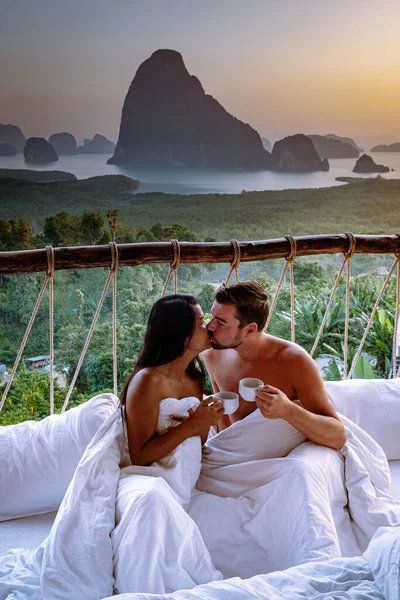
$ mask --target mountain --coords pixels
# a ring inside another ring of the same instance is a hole
[[[383,145],[383,144],[375,146],[371,148],[371,152],[400,152],[400,144],[399,142],[388,145]]]
[[[303,134],[295,134],[297,135],[287,137],[275,143],[271,155],[272,169],[282,171],[329,171],[329,164],[326,158],[321,160],[310,137]]]
[[[199,80],[187,71],[181,54],[173,50],[158,50],[140,65],[127,93],[123,108],[118,142],[114,155],[108,162],[109,164],[130,165],[140,164],[220,169],[225,170],[254,170],[268,168],[270,155],[264,148],[259,134],[249,125],[242,122],[230,114],[211,96],[206,94]]]
[[[10,124],[6,125],[0,124],[0,143],[4,143],[11,144],[17,151],[17,153],[22,153],[26,142],[26,139],[21,130],[16,126]]]
[[[353,167],[353,172],[358,173],[384,173],[390,171],[389,167],[383,165],[379,165],[375,163],[373,159],[369,155],[363,154],[357,161],[354,168]]]
[[[398,138],[394,137],[393,135],[387,134],[382,134],[380,135],[369,136],[363,137],[359,137],[357,138],[360,144],[366,149],[370,149],[376,145],[385,144],[385,145],[390,144],[397,142]]]
[[[54,148],[59,155],[75,155],[77,148],[77,143],[75,138],[72,134],[65,132],[53,134],[49,138],[49,142]]]
[[[319,135],[313,134],[308,136],[311,138],[318,153],[321,159],[324,158],[358,158],[359,152],[353,145],[341,141],[341,140]]]
[[[359,152],[363,152],[363,149],[359,147],[355,141],[352,138],[348,137],[339,136],[334,134],[327,134],[323,137],[338,140],[344,143],[349,144],[355,148]]]
[[[79,154],[112,154],[116,147],[114,143],[103,136],[99,134],[95,134],[92,140],[85,139],[83,146],[78,146],[76,153]]]
[[[272,148],[272,143],[265,137],[261,137],[261,139],[264,149],[268,151],[269,152],[271,152]]]
[[[24,149],[25,162],[30,163],[40,163],[55,162],[59,160],[56,152],[52,145],[44,138],[31,137],[27,139]]]

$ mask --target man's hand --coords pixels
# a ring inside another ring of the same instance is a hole
[[[256,404],[263,416],[270,419],[286,419],[291,402],[286,395],[280,390],[270,385],[265,385],[258,389],[256,396]]]

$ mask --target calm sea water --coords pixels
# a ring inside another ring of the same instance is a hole
[[[304,188],[318,188],[342,185],[334,179],[340,176],[361,176],[351,173],[356,159],[330,159],[330,172],[294,173],[276,173],[268,171],[247,173],[202,171],[191,169],[175,168],[171,169],[161,168],[123,168],[106,164],[108,155],[77,155],[75,156],[61,156],[58,162],[34,167],[37,170],[51,170],[55,169],[69,172],[74,174],[80,179],[86,178],[97,175],[114,174],[122,174],[141,180],[139,192],[161,192],[187,194],[196,193],[238,193],[244,190],[274,190]],[[400,153],[373,153],[373,157],[376,163],[386,165],[395,170],[382,176],[389,179],[396,178],[400,179]],[[33,167],[24,163],[23,154],[15,157],[0,157],[0,168],[22,169]]]

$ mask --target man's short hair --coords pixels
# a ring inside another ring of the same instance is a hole
[[[216,291],[215,300],[221,304],[233,304],[236,308],[236,315],[240,323],[241,328],[250,323],[255,322],[259,331],[263,331],[269,314],[269,306],[268,297],[262,285],[255,281],[251,280],[232,284],[227,286],[223,285]]]

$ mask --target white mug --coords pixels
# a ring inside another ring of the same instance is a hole
[[[240,380],[239,385],[239,393],[242,398],[247,401],[252,402],[256,401],[256,396],[257,392],[260,387],[264,386],[264,382],[262,380],[255,378],[245,378]]]
[[[234,413],[237,409],[239,405],[239,396],[237,393],[226,391],[221,391],[213,395],[223,402],[224,408],[224,414],[230,414]]]

